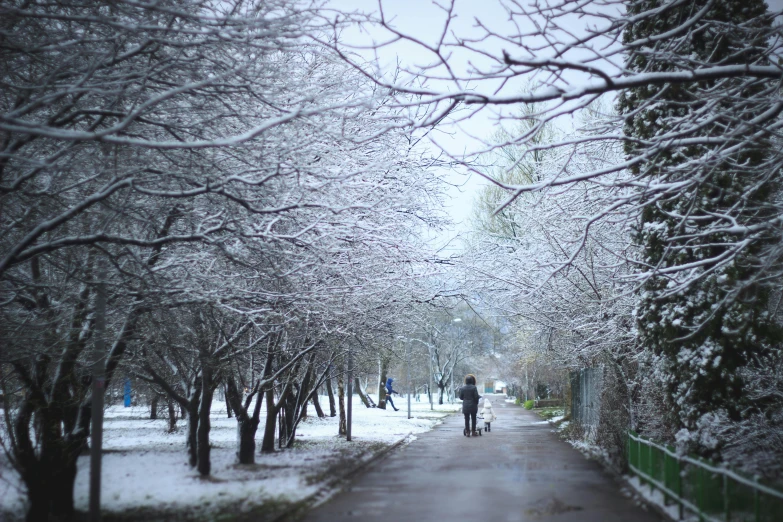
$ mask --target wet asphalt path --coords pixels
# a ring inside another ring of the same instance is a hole
[[[537,415],[518,406],[504,403],[501,396],[491,397],[498,417],[490,432],[475,438],[462,436],[463,420],[461,415],[450,416],[439,426],[372,466],[353,480],[352,485],[304,517],[303,522],[421,522],[464,521],[487,522],[660,522],[662,518],[643,509],[621,493],[619,484],[599,466],[559,439],[549,424],[541,424]]]

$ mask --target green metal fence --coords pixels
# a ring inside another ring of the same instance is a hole
[[[658,444],[629,430],[627,448],[629,468],[646,484],[662,492],[667,505],[679,504],[679,519],[683,518],[686,510],[696,514],[700,521],[721,522],[783,522],[783,492],[761,482],[715,464],[707,460],[688,456],[678,456],[672,447]]]

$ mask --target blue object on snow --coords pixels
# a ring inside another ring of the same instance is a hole
[[[131,405],[131,380],[126,378],[124,386],[124,407],[130,407]]]

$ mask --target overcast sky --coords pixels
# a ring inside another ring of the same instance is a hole
[[[430,0],[383,0],[384,15],[399,30],[428,43],[434,43],[439,39],[447,14]],[[452,29],[462,38],[483,34],[476,26],[476,18],[499,34],[512,34],[516,31],[500,2],[496,0],[457,0],[454,13],[456,17],[452,22]],[[456,155],[484,148],[481,140],[488,140],[497,129],[498,119],[496,109],[483,110],[457,126],[447,127],[446,132],[435,133],[431,135],[438,146]],[[451,242],[456,249],[459,245],[451,239],[466,230],[474,196],[486,181],[476,175],[471,176],[449,171],[443,175],[452,186],[449,191],[450,202],[446,209],[455,223],[454,227],[437,237],[437,242],[443,244]],[[433,63],[435,58],[422,47],[411,43],[398,43],[376,52],[382,67],[393,69],[398,60],[405,67],[415,68]],[[331,6],[344,11],[377,12],[378,4],[377,0],[329,0]],[[388,34],[378,31],[364,33],[354,30],[342,34],[344,41],[364,45],[387,40]],[[469,56],[453,55],[451,62],[463,73],[470,67],[487,68],[490,62],[473,53]],[[508,48],[508,44],[489,40],[482,44],[484,49],[497,54],[503,48]],[[780,10],[783,6],[783,0],[766,0],[772,10]],[[505,86],[506,92],[523,90],[524,84],[518,83]],[[574,29],[584,27],[585,20],[574,19]],[[369,53],[364,53],[369,58],[374,56]]]
[[[440,36],[446,17],[445,12],[427,0],[383,0],[384,12],[388,20],[392,20],[395,27],[428,43],[435,43]],[[474,116],[467,122],[456,127],[451,126],[431,136],[437,145],[456,155],[484,148],[481,140],[488,140],[495,130],[496,120],[494,111],[486,110]],[[448,171],[443,175],[452,186],[449,190],[450,201],[446,209],[455,222],[454,228],[438,236],[438,243],[446,243],[466,228],[466,221],[471,212],[472,201],[480,186],[486,182],[479,177]],[[507,15],[498,2],[469,0],[456,3],[456,19],[452,21],[452,27],[462,36],[479,34],[474,26],[476,16],[493,28],[510,28]],[[423,47],[408,43],[399,43],[379,51],[378,57],[383,67],[393,69],[398,60],[404,65],[412,68],[433,63],[435,57],[427,53]],[[388,35],[380,31],[368,33],[350,31],[342,34],[343,41],[367,45],[373,42],[387,41]],[[330,4],[342,10],[368,12],[377,10],[377,2],[370,0],[331,0]],[[467,58],[454,60],[457,65],[463,67],[461,72],[465,72],[469,66]],[[481,67],[480,61],[472,63]],[[369,59],[373,54],[365,53]]]

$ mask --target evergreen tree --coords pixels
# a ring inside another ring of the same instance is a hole
[[[707,454],[716,449],[705,435],[716,416],[727,415],[736,421],[752,409],[744,399],[740,369],[779,341],[780,334],[767,310],[769,290],[757,277],[770,236],[737,231],[760,222],[770,215],[776,172],[765,164],[770,144],[765,139],[747,140],[749,133],[757,131],[748,121],[765,109],[764,82],[742,78],[727,80],[639,87],[622,92],[617,106],[625,118],[626,152],[629,158],[645,158],[631,170],[637,177],[643,206],[636,235],[642,254],[640,269],[644,276],[636,312],[640,342],[646,348],[666,389],[674,429],[681,429],[678,440],[697,442],[693,448]],[[765,0],[723,0],[715,2],[699,17],[709,0],[676,3],[663,0],[642,0],[628,3],[629,17],[661,8],[655,16],[642,17],[626,29],[623,42],[633,48],[626,58],[626,68],[633,72],[658,72],[690,70],[706,66],[741,64],[766,65],[764,31],[770,26]],[[697,139],[679,143],[676,135],[688,129]],[[666,146],[650,146],[665,135],[673,136]],[[680,190],[666,191],[676,185]]]

